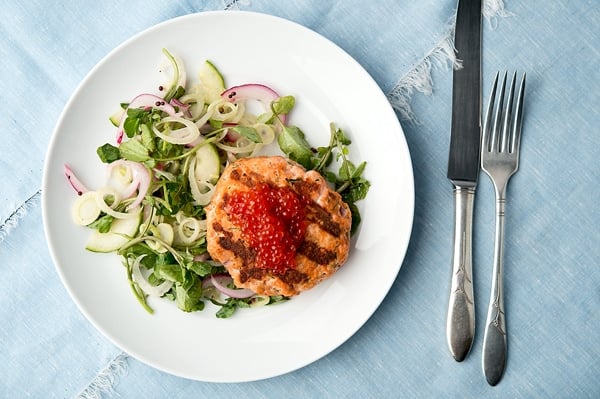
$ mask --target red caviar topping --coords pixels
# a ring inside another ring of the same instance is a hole
[[[256,267],[270,269],[276,272],[282,272],[296,266],[295,257],[297,249],[303,243],[306,227],[305,219],[306,213],[306,201],[289,187],[272,187],[266,184],[262,184],[249,191],[240,191],[231,195],[227,201],[227,210],[233,223],[240,228],[242,237],[257,252]]]

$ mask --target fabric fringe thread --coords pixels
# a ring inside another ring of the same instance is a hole
[[[37,205],[41,196],[41,189],[29,198],[14,211],[0,226],[0,244],[9,235],[10,231],[14,229],[19,223],[19,221],[25,217],[30,209]]]
[[[223,0],[223,9],[226,10],[239,10],[239,5],[247,6],[251,5],[249,0]]]
[[[419,124],[420,122],[412,110],[410,103],[415,92],[430,96],[433,92],[432,70],[434,67],[448,69],[449,66],[455,69],[461,68],[461,64],[460,60],[456,58],[456,51],[454,45],[454,38],[456,15],[454,15],[448,23],[448,26],[442,40],[418,63],[405,75],[397,82],[387,96],[394,109],[398,111],[402,119],[414,124]],[[504,9],[504,4],[503,0],[484,0],[482,12],[483,16],[494,30],[497,25],[497,17],[506,17],[515,15]]]
[[[108,364],[106,368],[101,371],[94,379],[77,397],[79,399],[101,399],[103,395],[112,393],[119,381],[119,377],[125,374],[127,370],[127,360],[128,356],[125,352],[121,352]]]

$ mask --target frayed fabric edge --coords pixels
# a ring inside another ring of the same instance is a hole
[[[0,226],[0,244],[8,236],[11,230],[18,226],[20,220],[24,218],[27,214],[30,209],[37,205],[41,196],[41,189],[40,189],[30,197],[11,214]]]
[[[398,82],[387,95],[388,99],[393,107],[399,112],[402,119],[414,123],[418,123],[418,119],[413,112],[410,104],[413,94],[417,92],[427,95],[431,95],[433,91],[432,71],[433,65],[442,66],[456,65],[456,57],[451,34],[442,41],[428,54],[404,76]]]
[[[461,61],[456,58],[456,51],[454,45],[454,36],[456,17],[455,13],[448,23],[447,28],[442,40],[418,63],[396,83],[387,95],[388,99],[393,107],[400,115],[401,119],[414,124],[419,124],[420,122],[412,110],[410,103],[415,92],[430,96],[433,92],[432,70],[434,67],[447,69],[450,68],[457,69],[461,67]],[[497,18],[515,15],[505,10],[503,0],[487,0],[483,2],[482,15],[494,30],[497,26]]]
[[[503,0],[487,0],[483,2],[482,15],[487,21],[492,29],[495,29],[497,26],[497,22],[498,18],[512,17],[516,14],[505,10],[504,4]]]
[[[226,10],[237,10],[241,9],[239,7],[240,5],[245,6],[249,6],[251,1],[247,0],[223,0],[223,9]]]
[[[127,362],[128,356],[125,352],[121,352],[108,364],[106,368],[101,371],[91,382],[77,397],[79,399],[101,399],[104,394],[108,394],[114,391],[114,389],[119,381],[119,377],[123,375],[127,372]]]

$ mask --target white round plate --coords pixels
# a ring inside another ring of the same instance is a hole
[[[108,54],[86,77],[68,103],[56,126],[45,164],[42,193],[43,216],[47,240],[59,275],[73,299],[90,322],[120,348],[145,363],[172,374],[196,380],[216,382],[242,382],[272,377],[298,369],[328,354],[352,336],[376,310],[395,280],[404,258],[412,227],[414,204],[414,186],[410,154],[399,122],[384,94],[365,70],[339,47],[311,30],[286,20],[264,14],[226,11],[194,14],[167,21],[138,34]],[[372,184],[366,200],[358,203],[362,216],[362,226],[355,236],[348,261],[337,274],[313,289],[279,305],[254,309],[241,309],[230,319],[217,319],[212,304],[202,312],[184,313],[166,298],[149,300],[156,313],[150,315],[141,307],[131,292],[118,255],[90,253],[84,249],[89,230],[72,224],[70,210],[76,196],[63,175],[63,164],[69,163],[79,178],[91,188],[98,188],[103,184],[105,168],[96,155],[96,148],[106,142],[114,143],[115,131],[107,119],[124,102],[143,92],[155,92],[162,80],[158,71],[164,60],[163,47],[183,60],[190,79],[194,80],[204,60],[211,60],[222,72],[228,86],[256,82],[269,85],[283,95],[295,95],[296,103],[290,122],[300,127],[312,145],[327,145],[329,138],[329,123],[333,121],[351,137],[350,156],[357,161],[367,160],[366,176]]]

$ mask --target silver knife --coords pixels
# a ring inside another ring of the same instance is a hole
[[[453,71],[453,79],[451,136],[447,176],[454,186],[454,237],[452,261],[452,274],[451,289],[447,315],[446,334],[449,348],[455,360],[462,361],[470,351],[474,337],[475,321],[472,270],[472,228],[474,197],[480,169],[481,121],[481,18],[482,0],[459,0],[456,20],[455,37],[456,56],[463,66]]]

